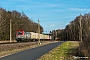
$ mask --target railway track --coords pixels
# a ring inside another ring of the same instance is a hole
[[[4,42],[6,43],[0,43],[1,44],[13,44],[18,42],[10,42],[12,43],[8,42]]]
[[[36,43],[36,41],[34,42],[15,42],[17,41],[13,42],[5,41],[0,41],[0,45],[3,44],[18,44],[29,43]]]
[[[20,42],[12,41],[14,42],[4,41],[0,41],[0,45],[3,44],[21,44],[25,43],[29,43],[33,44],[31,43],[37,44],[38,42],[39,41],[35,41],[25,42]],[[41,41],[41,43],[47,42],[49,41]]]
[[[13,42],[9,43],[11,42],[7,42],[5,43],[0,43],[0,45],[6,45],[10,44],[8,45],[13,44],[29,44],[27,43],[33,44],[37,44],[39,42]]]

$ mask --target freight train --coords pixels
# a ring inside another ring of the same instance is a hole
[[[16,33],[16,40],[17,42],[28,41],[35,41],[39,39],[42,40],[50,40],[51,38],[51,36],[50,35],[40,34],[32,32],[26,32],[23,30],[17,30]]]

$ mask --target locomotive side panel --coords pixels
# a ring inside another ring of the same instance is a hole
[[[31,39],[31,35],[30,32],[26,32],[24,35],[24,39],[26,40],[30,40]]]

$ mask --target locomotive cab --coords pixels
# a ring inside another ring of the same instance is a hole
[[[17,42],[23,41],[24,39],[24,35],[26,33],[22,30],[17,30],[16,33],[16,38]]]

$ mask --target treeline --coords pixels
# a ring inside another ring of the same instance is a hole
[[[67,25],[65,29],[59,30],[62,31],[58,34],[58,38],[61,40],[68,41],[72,40],[70,41],[81,41],[80,45],[78,49],[77,56],[85,57],[90,57],[90,13],[86,14],[77,16],[74,20],[70,22],[71,23]],[[82,37],[82,41],[81,39]],[[81,21],[80,22],[80,20],[81,20]],[[80,27],[80,25],[81,25],[81,26]],[[90,58],[89,58],[89,59],[90,59]]]
[[[80,31],[82,30],[82,39],[84,39],[87,34],[88,36],[88,34],[90,31],[90,14],[89,13],[87,14],[81,15],[76,17],[73,21],[69,22],[71,23],[69,24],[64,28],[66,29],[59,30],[57,30],[61,32],[59,33],[58,33],[57,37],[61,40],[62,40],[69,41],[67,40],[76,41],[80,41],[81,39],[80,40],[81,35]],[[81,18],[81,23],[80,21]],[[81,25],[81,26],[80,27],[80,25]]]
[[[38,23],[36,23],[30,19],[29,18],[29,17],[22,12],[22,13],[19,12],[15,10],[11,11],[7,11],[6,9],[0,8],[0,40],[9,40],[10,38],[9,39],[10,33],[9,34],[10,30],[10,21],[11,19],[12,29],[12,38],[15,39],[16,30],[22,30],[29,31],[30,33],[30,31],[34,32],[38,32]],[[41,34],[43,32],[43,28],[41,25],[40,27],[41,32],[40,30]]]

